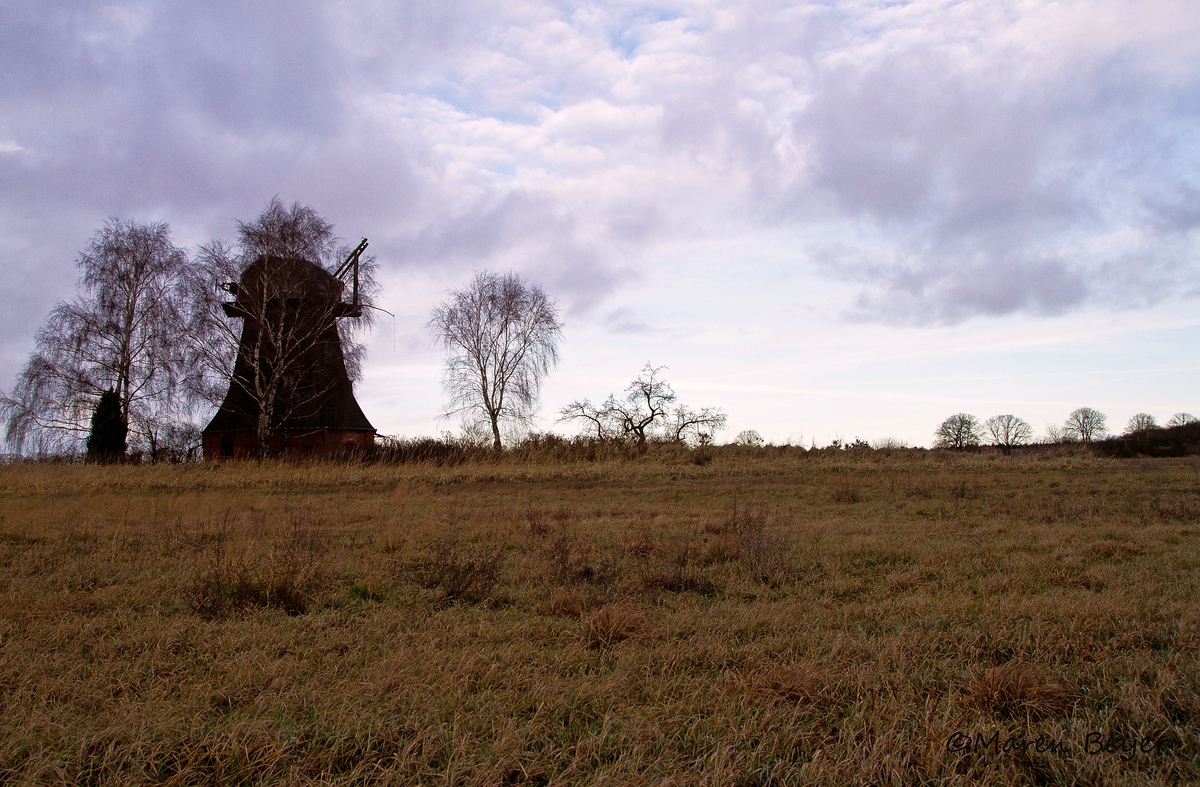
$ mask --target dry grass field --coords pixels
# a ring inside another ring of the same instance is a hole
[[[1103,459],[1081,454],[1006,457],[917,453],[718,449],[706,465],[679,451],[597,461],[473,460],[460,465],[230,464],[149,467],[16,464],[0,467],[0,781],[15,784],[830,784],[1200,784],[1200,459]]]

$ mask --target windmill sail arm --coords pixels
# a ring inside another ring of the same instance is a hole
[[[363,238],[355,249],[349,254],[345,260],[334,273],[335,277],[340,279],[353,267],[357,273],[357,265],[359,257],[369,244],[367,238]]]

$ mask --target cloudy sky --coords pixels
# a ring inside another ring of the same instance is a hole
[[[433,434],[457,425],[439,421],[441,358],[424,326],[434,305],[478,269],[514,270],[539,283],[560,303],[566,324],[561,364],[543,391],[543,429],[570,399],[619,391],[647,361],[661,366],[685,403],[724,407],[731,419],[725,438],[750,427],[777,441],[896,438],[927,446],[938,423],[953,412],[1020,414],[1039,431],[1083,404],[1105,411],[1117,432],[1134,412],[1200,411],[1200,5],[1193,0],[854,0],[847,2],[680,0],[579,3],[515,0],[202,3],[4,0],[0,13],[0,388],[10,386],[53,302],[74,296],[75,256],[107,216],[168,222],[184,247],[235,233],[235,219],[252,219],[273,195],[314,206],[351,242],[366,235],[382,267],[384,318],[373,331],[359,402],[382,434]]]

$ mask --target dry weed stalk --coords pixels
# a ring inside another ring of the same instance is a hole
[[[478,604],[490,599],[499,580],[502,558],[501,550],[481,545],[466,546],[447,540],[440,540],[434,546],[432,555],[421,566],[425,587],[441,589],[445,602],[454,603]]]
[[[189,591],[190,606],[203,617],[216,618],[253,607],[278,608],[291,615],[303,614],[325,584],[325,574],[321,561],[322,544],[317,529],[298,520],[292,520],[288,535],[264,552],[252,550],[233,558],[229,555],[226,536],[222,535],[207,538],[201,533],[200,543],[209,542],[212,548],[205,565],[195,573]]]

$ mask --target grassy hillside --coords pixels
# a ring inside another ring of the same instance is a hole
[[[591,462],[470,461],[457,467],[247,464],[172,467],[0,466],[0,781],[19,783],[319,783],[513,784],[1200,783],[1200,459],[1123,460],[1074,455],[1005,458],[916,452],[804,452],[766,449],[722,452],[701,466],[682,453]]]

